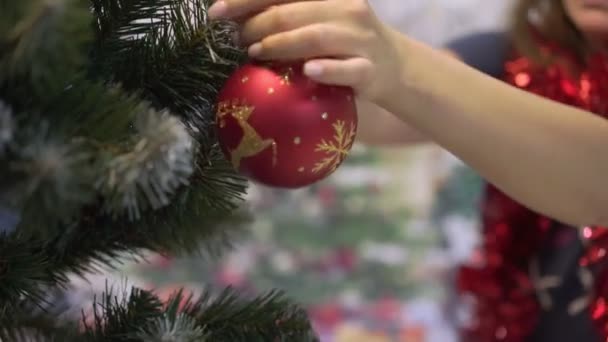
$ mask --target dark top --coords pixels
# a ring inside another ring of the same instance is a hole
[[[556,275],[562,278],[562,285],[550,291],[553,302],[553,308],[548,311],[542,311],[539,324],[535,331],[528,341],[539,342],[558,342],[599,341],[599,337],[592,325],[589,312],[585,310],[578,315],[572,316],[568,313],[568,305],[573,299],[583,297],[585,292],[581,283],[581,276],[578,261],[583,251],[583,247],[575,229],[555,222],[544,248],[539,252],[540,264],[540,273],[546,275]],[[503,76],[504,64],[509,55],[511,48],[508,38],[504,33],[496,32],[472,34],[447,44],[447,48],[451,49],[467,64],[491,76],[498,78]],[[553,241],[562,241],[558,249],[551,246],[559,245]],[[569,242],[563,247],[564,240]]]
[[[489,32],[487,33],[480,33],[469,35],[453,41],[447,44],[447,48],[455,52],[467,64],[487,74],[498,78],[502,76],[505,61],[510,51],[510,45],[507,37],[504,33],[496,32]]]

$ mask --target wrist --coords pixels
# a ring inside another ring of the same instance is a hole
[[[391,28],[388,28],[390,44],[394,47],[394,53],[395,62],[389,75],[384,83],[384,89],[376,102],[385,109],[396,114],[406,111],[408,108],[407,104],[412,97],[424,96],[425,91],[423,83],[425,68],[419,61],[424,61],[424,56],[419,56],[427,51],[421,50],[422,44]]]
[[[393,113],[401,119],[415,125],[428,125],[419,121],[427,121],[432,117],[439,115],[447,108],[454,105],[454,88],[461,88],[458,84],[451,80],[458,79],[461,69],[456,66],[461,63],[445,52],[431,47],[393,30],[393,43],[397,50],[398,61],[395,67],[395,72],[380,99],[379,105]]]

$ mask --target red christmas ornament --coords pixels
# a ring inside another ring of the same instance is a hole
[[[302,63],[294,64],[247,64],[236,71],[228,80],[219,95],[217,115],[218,136],[222,150],[237,170],[253,180],[269,186],[285,188],[297,188],[312,184],[333,173],[349,153],[355,138],[357,127],[357,115],[353,92],[350,88],[323,85],[311,80],[302,74]]]

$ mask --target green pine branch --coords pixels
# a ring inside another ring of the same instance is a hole
[[[13,141],[15,126],[14,120],[11,108],[0,99],[0,158],[2,158],[8,147]]]
[[[36,101],[42,117],[52,121],[55,132],[81,140],[85,139],[94,147],[106,147],[106,150],[123,143],[134,134],[133,123],[140,117],[150,112],[150,105],[133,94],[129,93],[119,86],[115,85],[107,85],[100,82],[90,81],[79,77],[71,80],[71,85],[55,96],[46,101]],[[27,112],[29,116],[36,114]],[[32,108],[31,103],[27,108]]]
[[[234,206],[244,192],[244,180],[236,174],[220,151],[215,134],[214,111],[214,101],[220,86],[243,58],[244,54],[232,43],[233,28],[229,23],[208,21],[206,13],[210,0],[92,0],[98,25],[96,26],[97,44],[92,54],[93,61],[91,74],[109,77],[110,81],[119,84],[127,90],[136,92],[157,108],[167,108],[180,117],[198,143],[194,172],[189,182],[205,187],[206,202],[220,209]]]
[[[211,341],[316,341],[316,336],[312,330],[305,311],[291,302],[279,291],[273,291],[248,301],[240,299],[232,289],[228,288],[216,298],[212,298],[210,293],[206,293],[195,303],[186,307],[185,311],[195,318],[200,325],[207,327],[211,334]]]
[[[59,329],[47,330],[40,330],[24,328],[10,327],[0,327],[0,341],[21,342],[68,342],[72,341],[74,342],[78,341],[78,337],[73,330],[64,331]]]
[[[22,135],[28,134],[15,144],[17,152],[5,159],[12,162],[0,171],[7,185],[1,187],[3,195],[26,214],[22,227],[43,227],[47,230],[59,229],[77,215],[80,208],[101,196],[103,209],[110,215],[138,219],[145,210],[166,207],[180,187],[187,185],[191,178],[208,182],[208,202],[217,203],[217,207],[225,208],[243,194],[243,186],[233,186],[234,183],[243,183],[225,163],[218,146],[214,131],[212,102],[218,87],[236,65],[237,51],[231,44],[227,24],[206,22],[207,1],[198,0],[139,1],[135,0],[92,1],[96,17],[97,49],[93,48],[93,71],[97,65],[94,61],[103,61],[102,74],[96,75],[106,86],[74,76],[61,92],[51,92],[34,103],[25,96],[30,87],[1,85],[0,89],[12,108],[21,109],[16,112],[18,118],[26,118],[25,122],[19,122]],[[176,121],[162,113],[168,108],[183,119],[183,126],[199,143],[194,144]],[[113,83],[119,83],[128,91],[138,94],[158,109],[154,110],[116,87]],[[29,45],[37,46],[38,40],[26,35],[21,39]],[[21,68],[31,71],[41,65],[22,63]],[[27,12],[14,10],[7,13],[21,13],[27,22]],[[67,6],[73,3],[62,0],[57,3]]]
[[[10,101],[2,106],[2,132],[7,141],[1,145],[7,151],[0,156],[0,192],[3,205],[8,204],[20,212],[21,220],[15,235],[2,237],[0,242],[4,247],[0,251],[10,272],[3,287],[5,303],[13,303],[21,294],[39,300],[38,283],[50,286],[63,283],[68,272],[84,273],[91,270],[91,262],[106,265],[125,252],[135,253],[140,248],[174,252],[190,252],[200,250],[201,245],[214,251],[222,249],[240,228],[229,229],[220,223],[236,222],[229,218],[242,202],[246,181],[237,175],[222,154],[213,135],[211,106],[206,109],[204,130],[198,132],[198,144],[191,141],[190,134],[196,133],[196,128],[183,124],[161,110],[154,110],[133,95],[128,95],[118,87],[75,76],[62,92],[48,95],[33,102],[7,88],[0,88]],[[104,1],[113,10],[119,2],[127,12],[136,1]],[[204,37],[206,49],[211,41],[209,29],[197,37]],[[144,6],[132,6],[131,10],[150,14]],[[10,13],[28,14],[15,5]],[[121,31],[122,25],[100,26]],[[177,4],[192,3],[173,1],[173,9],[177,12]],[[126,16],[125,22],[131,23],[132,16]],[[132,91],[142,94],[142,89]],[[22,109],[15,113],[13,107]]]
[[[23,218],[20,227],[31,232],[46,233],[62,229],[63,225],[71,223],[83,207],[97,202],[98,197],[103,198],[102,207],[108,214],[120,217],[138,218],[141,212],[148,208],[157,209],[167,205],[175,192],[187,183],[194,170],[195,145],[188,131],[181,121],[165,112],[157,112],[134,98],[126,96],[117,88],[106,90],[97,85],[82,81],[54,101],[44,106],[45,118],[30,117],[22,121],[14,141],[9,147],[9,152],[1,156],[7,161],[0,169],[0,185],[4,196],[11,199],[12,206],[21,210]],[[98,105],[107,102],[107,107]]]
[[[78,225],[69,225],[55,235],[42,237],[20,234],[19,228],[16,233],[0,236],[0,304],[5,308],[15,307],[24,298],[37,302],[44,302],[47,287],[63,286],[68,283],[70,274],[84,275],[91,272],[99,271],[101,267],[115,267],[121,258],[128,254],[136,256],[143,250],[151,250],[178,255],[185,253],[191,254],[199,252],[209,257],[216,257],[223,251],[247,236],[243,223],[248,221],[248,216],[244,214],[239,216],[230,211],[222,211],[211,208],[205,203],[206,197],[200,195],[201,189],[191,189],[191,193],[185,193],[178,199],[183,205],[174,205],[155,212],[136,223],[125,221],[115,221],[107,217],[96,217],[94,206]]]
[[[33,341],[40,342],[47,342],[74,341],[78,333],[78,322],[74,322],[70,320],[67,314],[68,310],[60,301],[65,300],[65,294],[58,289],[48,288],[45,300],[45,303],[37,302],[24,298],[11,308],[10,312],[6,311],[0,314],[0,341],[29,342]]]
[[[195,147],[191,137],[181,121],[165,112],[159,113],[151,110],[137,118],[134,124],[137,133],[131,140],[131,145],[128,150],[119,152],[103,165],[103,174],[98,180],[98,186],[104,198],[106,211],[120,218],[126,211],[130,219],[139,219],[142,211],[148,208],[155,210],[168,205],[177,189],[188,184],[188,180],[194,170],[193,163],[195,151]]]
[[[21,216],[16,231],[0,234],[0,340],[23,341],[164,341],[167,336],[174,341],[212,340],[217,341],[302,341],[315,340],[303,312],[275,293],[253,300],[241,300],[228,290],[213,300],[208,293],[199,300],[189,300],[184,311],[175,309],[181,295],[165,306],[150,292],[135,290],[127,298],[106,293],[97,307],[94,323],[83,331],[73,322],[62,322],[48,293],[67,285],[70,274],[83,275],[103,267],[114,267],[121,257],[149,250],[175,254],[201,252],[215,255],[245,235],[240,223],[248,217],[239,213],[247,183],[229,165],[218,146],[214,125],[214,101],[220,86],[245,55],[232,44],[232,25],[222,22],[210,22],[206,16],[209,0],[0,0],[0,205],[10,207]]]
[[[110,341],[123,342],[153,342],[157,341],[200,342],[210,341],[217,342],[253,342],[280,341],[311,342],[317,340],[303,309],[294,304],[280,292],[271,292],[252,299],[246,299],[238,296],[232,289],[228,288],[216,295],[207,290],[198,298],[186,296],[180,289],[166,303],[162,303],[153,293],[136,288],[118,292],[117,289],[109,288],[93,303],[92,314],[85,313],[81,322],[70,321],[67,316],[60,322],[53,318],[53,313],[36,310],[29,313],[22,309],[10,317],[0,317],[0,340],[21,341],[103,342]]]
[[[164,342],[168,340],[184,342],[211,342],[212,335],[208,330],[203,327],[199,326],[194,318],[184,314],[170,315],[164,314],[150,322],[145,328],[139,330],[137,337],[143,341],[156,342]]]
[[[204,138],[211,122],[205,120],[213,117],[213,103],[220,86],[228,76],[244,58],[243,51],[234,47],[232,40],[233,24],[208,20],[206,11],[210,4],[210,0],[94,0],[94,7],[99,18],[97,31],[98,45],[93,55],[94,61],[93,72],[112,76],[111,80],[122,85],[128,90],[141,91],[143,97],[151,102],[156,108],[168,108],[179,115]]]
[[[0,6],[0,85],[6,89],[17,88],[22,90],[26,87],[29,98],[39,99],[59,92],[69,84],[69,78],[79,72],[87,60],[86,47],[92,39],[91,19],[87,2],[79,0],[24,0],[20,1],[1,1]]]
[[[86,317],[85,320],[85,325],[87,340],[92,341],[101,341],[116,340],[133,341],[135,337],[135,333],[144,326],[151,320],[161,315],[163,306],[159,299],[149,292],[141,290],[133,287],[130,294],[116,294],[110,289],[103,293],[100,300],[95,300],[93,311],[93,324],[86,324]]]
[[[188,298],[179,290],[165,306],[149,293],[134,288],[127,300],[117,300],[113,294],[107,295],[97,306],[101,311],[95,311],[95,324],[86,328],[87,341],[106,341],[110,340],[125,341],[229,341],[263,342],[268,341],[317,341],[304,311],[278,292],[273,292],[248,300],[239,297],[232,289],[228,288],[215,296],[207,290],[199,299]]]

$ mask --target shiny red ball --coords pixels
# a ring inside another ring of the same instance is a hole
[[[351,88],[323,85],[315,82],[302,74],[302,63],[294,64],[247,64],[240,68],[228,79],[219,95],[217,113],[218,136],[222,150],[236,169],[249,178],[264,185],[283,188],[297,188],[310,185],[332,174],[346,157],[354,143],[357,127],[357,114],[353,92]]]

